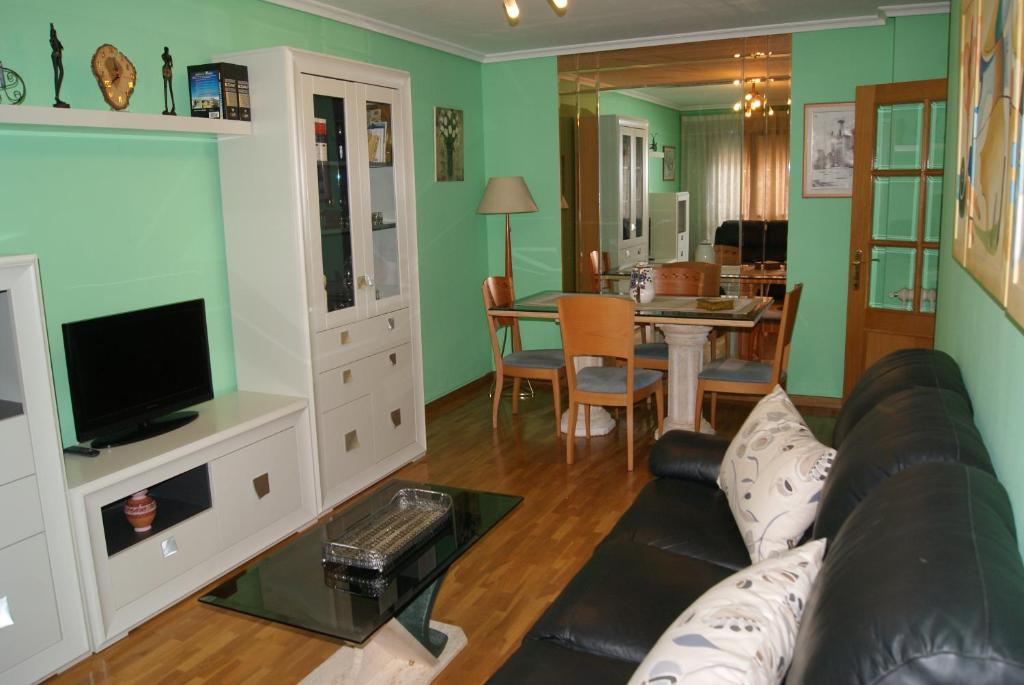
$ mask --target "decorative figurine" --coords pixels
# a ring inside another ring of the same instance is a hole
[[[71,106],[60,99],[60,91],[64,75],[64,70],[62,60],[63,46],[58,37],[53,23],[51,21],[50,26],[50,36],[49,41],[52,49],[51,58],[54,72],[55,100],[53,107],[60,108],[68,108]]]
[[[97,81],[104,99],[111,108],[117,111],[121,111],[128,107],[130,98],[136,85],[137,70],[130,60],[114,46],[110,44],[102,44],[94,53],[91,63],[92,71]]]
[[[23,81],[18,73],[3,66],[2,60],[0,62],[0,104],[3,104],[6,99],[6,104],[15,105],[21,104],[24,100],[25,96],[25,86]]]
[[[162,73],[164,88],[164,92],[165,108],[163,112],[164,115],[176,116],[175,105],[172,84],[172,77],[173,59],[169,51],[169,48],[165,46],[162,55],[163,64]],[[168,94],[170,97],[171,106],[169,111],[167,108]]]

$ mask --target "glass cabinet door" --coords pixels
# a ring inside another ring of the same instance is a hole
[[[355,277],[361,266],[358,237],[353,229],[354,203],[358,203],[358,196],[353,190],[352,170],[349,164],[351,153],[352,110],[355,100],[352,85],[346,82],[303,75],[305,160],[310,233],[308,240],[310,282],[309,288],[314,328],[322,330],[354,320],[358,314]]]
[[[633,202],[632,191],[633,185],[632,138],[628,133],[620,132],[621,152],[621,171],[620,182],[622,189],[620,201],[621,205],[620,209],[622,225],[622,241],[629,241],[633,236]]]
[[[407,305],[404,254],[404,237],[408,229],[405,225],[402,171],[401,147],[394,139],[401,134],[394,90],[372,86],[360,86],[365,92],[365,98],[359,112],[364,115],[366,151],[359,163],[365,171],[369,193],[369,206],[364,208],[363,220],[368,231],[365,278],[357,275],[357,290],[368,299],[368,309],[381,314]]]
[[[646,211],[647,186],[646,182],[647,168],[645,161],[646,145],[646,135],[633,135],[634,149],[635,189],[634,195],[636,206],[634,214],[635,218],[635,227],[634,238],[643,238],[645,234],[644,227],[647,220]]]

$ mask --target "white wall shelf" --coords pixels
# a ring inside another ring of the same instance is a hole
[[[5,128],[12,127],[23,130],[62,132],[66,131],[91,132],[104,134],[135,133],[211,136],[238,136],[252,134],[252,122],[197,118],[182,115],[174,116],[73,108],[65,109],[52,107],[0,105],[0,126]]]

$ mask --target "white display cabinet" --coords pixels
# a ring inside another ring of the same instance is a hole
[[[646,120],[629,118],[616,115],[601,115],[599,119],[600,212],[601,220],[601,250],[608,253],[612,267],[627,267],[649,258],[649,238],[648,231],[650,219],[648,197],[648,124]]]
[[[0,257],[0,682],[15,684],[37,682],[88,653],[88,641],[66,496],[64,468],[50,369],[47,340],[36,258],[31,256]]]
[[[660,262],[675,261],[689,261],[689,192],[669,192],[667,193],[650,193],[649,198],[651,219],[650,236],[650,259]]]
[[[426,452],[419,308],[409,75],[399,71],[284,47],[218,55],[217,60],[248,66],[254,115],[252,136],[219,139],[221,182],[238,387],[243,390],[300,395],[309,401],[320,509],[328,509]]]

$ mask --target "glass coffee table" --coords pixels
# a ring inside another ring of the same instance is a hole
[[[199,599],[203,602],[362,645],[393,617],[435,658],[442,653],[448,637],[429,626],[430,616],[440,583],[451,564],[522,501],[521,497],[405,481],[393,481],[325,522],[301,534],[298,538],[227,580]],[[387,506],[398,492],[407,488],[434,491],[451,497],[450,517],[381,573],[356,567],[322,561],[323,545],[344,535],[352,527]]]

